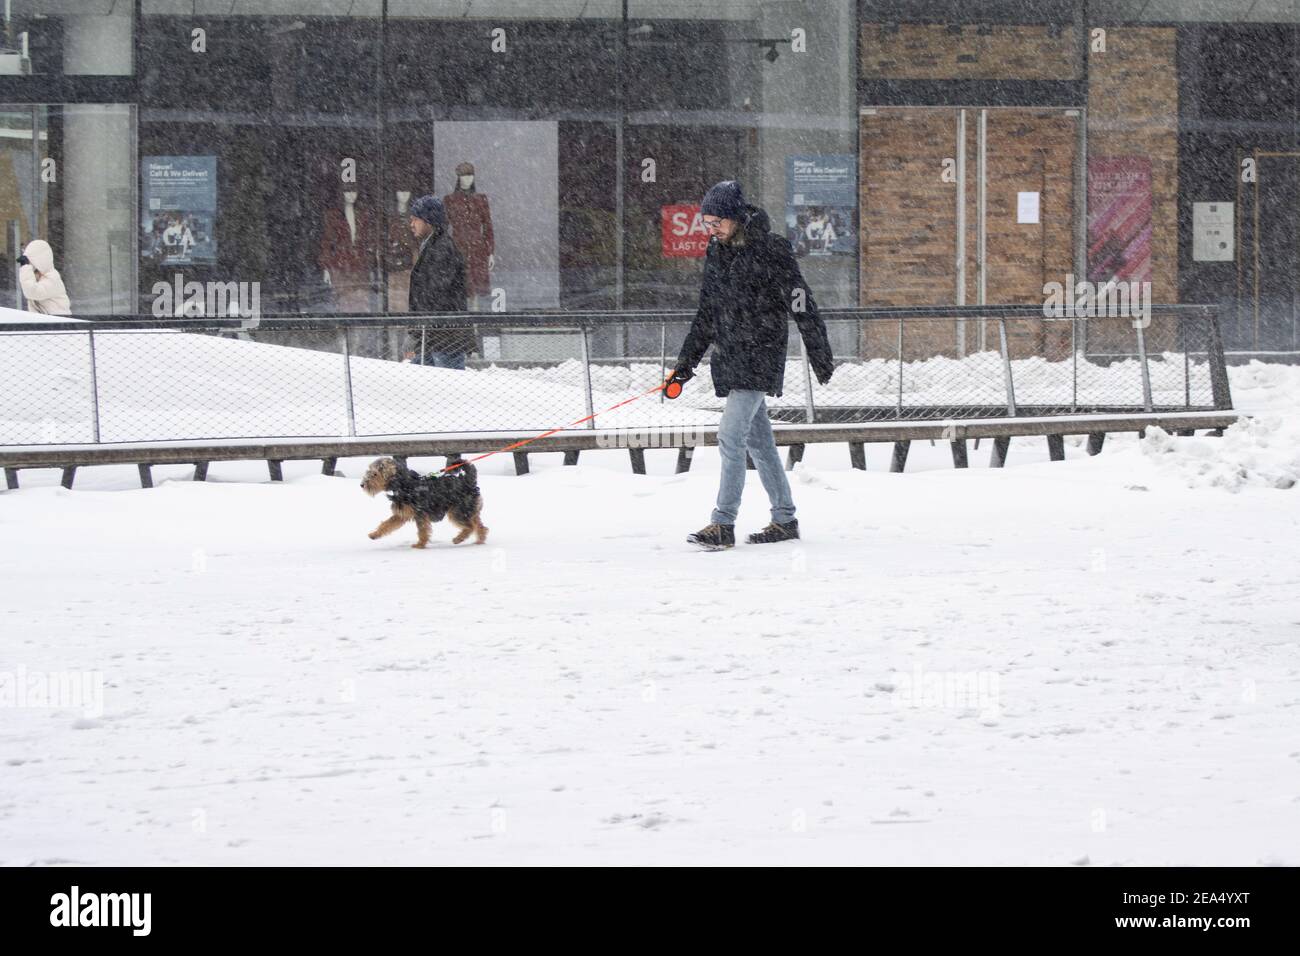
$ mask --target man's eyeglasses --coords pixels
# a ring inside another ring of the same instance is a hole
[[[723,220],[719,218],[701,218],[701,224],[707,229],[712,230],[721,227]]]

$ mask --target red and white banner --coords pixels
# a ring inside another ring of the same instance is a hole
[[[700,221],[700,205],[671,205],[661,207],[662,253],[663,257],[688,257],[697,258],[705,256],[710,234]]]

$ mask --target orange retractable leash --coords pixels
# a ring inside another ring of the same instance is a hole
[[[662,390],[666,398],[675,399],[682,393],[682,383],[674,380],[670,376],[668,380],[649,389],[602,410],[583,417],[568,424],[545,431],[535,436],[508,445],[496,450],[481,454],[469,459],[455,462],[442,469],[439,473],[446,474],[461,466],[501,453],[514,450],[528,444],[566,429],[571,428]]]

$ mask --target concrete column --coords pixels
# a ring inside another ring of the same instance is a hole
[[[55,249],[56,263],[66,283],[74,314],[109,314],[134,312],[135,293],[135,176],[132,111],[128,105],[72,105],[63,107],[63,168],[58,171],[58,184],[47,193],[55,204],[61,199],[64,230],[64,249]]]
[[[61,203],[64,227],[64,248],[55,250],[57,265],[67,285],[74,313],[110,313],[134,311],[135,291],[135,179],[132,113],[127,105],[70,105],[63,107],[63,168],[57,170],[58,181],[45,187],[51,202]],[[130,75],[133,71],[133,4],[119,3],[119,14],[73,14],[62,16],[64,75]]]

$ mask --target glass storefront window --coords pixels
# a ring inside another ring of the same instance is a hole
[[[178,228],[159,207],[159,223],[144,223],[140,288],[146,293],[169,268],[263,282],[263,308],[288,312],[403,310],[411,250],[405,223],[409,201],[428,192],[449,202],[453,225],[476,238],[462,245],[471,284],[470,309],[663,307],[694,303],[699,259],[673,231],[707,188],[720,179],[735,178],[797,245],[825,305],[855,301],[856,182],[854,160],[853,4],[848,0],[800,7],[764,0],[729,5],[722,11],[656,0],[630,3],[625,23],[622,2],[479,4],[466,11],[461,4],[389,2],[380,89],[377,5],[351,5],[347,16],[277,15],[281,4],[180,8],[163,0],[146,0],[143,7],[140,152],[142,168],[197,175],[214,161],[215,198]],[[346,191],[367,225],[357,263],[338,260],[331,241]],[[196,226],[211,212],[213,243],[193,242],[207,258],[178,263],[163,235]],[[795,165],[835,170],[837,190],[791,189]],[[324,189],[346,156],[358,160],[356,190]],[[207,33],[205,54],[188,49],[195,29]],[[459,187],[468,168],[473,186]]]
[[[617,305],[616,157],[619,19],[619,0],[595,0],[586,4],[508,3],[462,4],[401,2],[390,3],[387,52],[387,200],[395,207],[405,195],[433,194],[446,202],[454,236],[466,262],[470,309],[608,309]],[[395,250],[391,283],[401,288],[408,260]],[[392,295],[389,307],[405,309],[400,296]]]
[[[132,280],[134,257],[134,107],[127,104],[79,104],[55,106],[10,106],[0,111],[0,248],[10,264],[34,238],[49,242],[74,314],[133,314]],[[0,305],[24,308],[15,269],[0,270]]]
[[[628,25],[629,47],[625,212],[627,306],[693,308],[698,298],[702,231],[684,231],[678,223],[692,223],[704,192],[718,180],[738,179],[749,202],[767,212],[772,230],[790,239],[820,306],[855,303],[857,242],[856,93],[853,71],[855,5],[847,0],[796,5],[762,0],[714,7],[659,0],[630,0]],[[647,182],[640,174],[646,159],[655,161],[655,179]]]
[[[139,147],[141,187],[141,311],[148,313],[153,285],[181,275],[184,280],[258,282],[262,312],[378,312],[384,305],[382,250],[386,231],[381,198],[382,155],[379,97],[380,3],[290,4],[263,2],[174,4],[163,0],[147,0],[142,7]]]
[[[133,32],[134,4],[125,0],[5,0],[4,34],[0,39],[0,76],[35,76],[46,75],[85,76],[130,75],[133,71]]]

